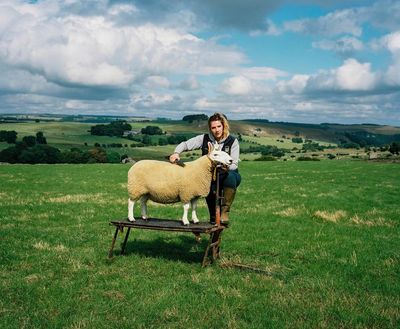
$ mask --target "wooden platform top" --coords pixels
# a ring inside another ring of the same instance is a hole
[[[156,218],[150,218],[146,220],[139,218],[135,220],[137,221],[131,222],[127,219],[111,221],[110,224],[119,227],[128,227],[142,229],[162,230],[167,231],[187,232],[200,233],[210,233],[218,230],[222,230],[226,227],[213,225],[207,222],[200,222],[196,224],[191,223],[186,226],[183,225],[181,220],[164,219]]]

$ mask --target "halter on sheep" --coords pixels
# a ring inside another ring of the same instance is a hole
[[[226,166],[232,163],[232,159],[226,152],[222,151],[219,144],[212,145],[209,142],[209,153],[194,161],[186,163],[184,167],[171,164],[166,162],[151,160],[143,160],[136,163],[128,172],[128,190],[129,194],[128,207],[128,218],[131,222],[135,221],[133,213],[135,202],[141,199],[141,214],[143,219],[147,219],[147,202],[149,199],[155,202],[164,204],[182,201],[184,213],[183,211],[182,221],[184,225],[189,225],[188,216],[188,210],[192,205],[192,220],[194,224],[199,222],[196,211],[198,198],[208,196],[214,169],[218,163]]]

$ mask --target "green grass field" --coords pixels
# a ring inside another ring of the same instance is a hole
[[[319,162],[242,162],[241,167],[242,181],[232,214],[232,225],[223,235],[221,261],[203,269],[200,265],[206,239],[197,245],[193,236],[179,233],[148,231],[132,231],[127,247],[127,255],[108,260],[107,256],[114,230],[108,223],[112,219],[126,218],[127,213],[126,176],[129,165],[0,165],[0,328],[333,328],[398,328],[400,323],[400,253],[399,219],[400,171],[399,164],[340,161]],[[150,216],[177,219],[183,213],[180,205],[169,206],[149,204]],[[229,266],[233,263],[244,264],[263,271],[245,270]],[[205,204],[202,200],[199,218],[206,218]],[[114,252],[119,251],[123,239],[120,235]]]

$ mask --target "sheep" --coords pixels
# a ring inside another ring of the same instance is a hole
[[[181,218],[183,225],[189,225],[188,216],[188,211],[191,204],[192,208],[192,220],[194,224],[199,222],[196,211],[197,207],[197,202],[200,197],[206,197],[209,192],[214,168],[218,163],[227,166],[233,161],[230,155],[220,149],[220,145],[209,143],[209,150],[208,154],[201,157],[196,160],[185,163],[184,167],[166,162],[153,160],[143,160],[139,161],[132,166],[128,173],[128,220],[132,222],[135,221],[134,214],[134,208],[135,202],[141,199],[141,214],[143,219],[147,219],[147,202],[149,199],[155,202],[164,204],[175,203],[181,201],[183,204],[183,216]]]

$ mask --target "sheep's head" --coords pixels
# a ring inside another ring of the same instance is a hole
[[[208,156],[213,162],[223,164],[221,165],[229,166],[233,161],[232,157],[227,153],[221,150],[221,145],[217,143],[213,144],[209,143],[208,142],[209,150]]]

